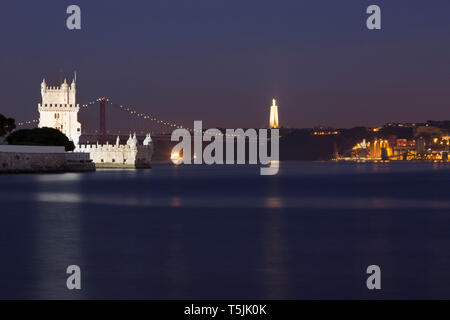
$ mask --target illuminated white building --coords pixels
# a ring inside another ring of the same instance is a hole
[[[276,100],[274,99],[273,98],[273,103],[271,107],[270,108],[270,115],[269,128],[271,129],[275,129],[279,128],[278,108],[278,107],[276,104]]]
[[[66,135],[75,145],[75,152],[89,153],[90,157],[97,167],[128,167],[143,168],[150,167],[150,163],[153,151],[153,143],[149,133],[141,145],[139,145],[135,134],[129,137],[126,145],[120,145],[119,136],[115,144],[101,144],[97,143],[93,145],[80,145],[79,140],[81,133],[81,125],[78,119],[79,105],[76,104],[76,84],[74,79],[69,87],[66,78],[60,87],[51,87],[47,85],[44,78],[41,87],[42,103],[38,105],[39,113],[39,128],[46,127],[57,129]]]
[[[81,144],[76,147],[75,152],[81,152],[90,153],[90,158],[95,163],[97,168],[146,168],[150,167],[150,163],[153,151],[153,146],[150,134],[147,134],[145,139],[140,146],[135,133],[132,137],[131,133],[125,145],[121,145],[118,136],[115,144],[99,144],[99,143],[91,145],[85,145]]]
[[[59,87],[51,87],[46,85],[45,78],[41,84],[41,89],[42,103],[38,105],[39,113],[39,128],[48,127],[57,129],[64,133],[77,146],[81,132],[81,124],[79,123],[77,118],[79,109],[79,105],[76,104],[76,87],[75,78],[69,86],[65,78],[63,84]]]

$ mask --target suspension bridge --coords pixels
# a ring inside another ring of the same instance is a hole
[[[108,97],[100,97],[80,105],[80,111],[87,110],[91,110],[98,105],[99,119],[99,124],[97,129],[86,130],[83,125],[82,136],[84,143],[95,142],[115,141],[118,135],[122,139],[126,139],[131,132],[135,132],[137,137],[141,139],[145,138],[146,132],[151,132],[152,139],[163,141],[170,141],[172,131],[176,129],[185,129],[193,133],[195,132],[205,134],[203,130],[198,130],[191,127],[186,127],[176,122],[165,120],[154,115],[139,111],[132,107],[127,105],[114,102]],[[106,120],[107,111],[117,110],[134,118],[146,122],[145,126],[145,130],[138,130],[134,125],[132,130],[108,130]],[[39,119],[34,119],[30,120],[17,122],[17,127],[25,127],[39,124]],[[209,134],[214,136],[217,135],[233,137],[238,137],[239,134],[216,133],[218,134]],[[157,131],[148,129],[153,126],[157,126],[167,128],[167,130]]]

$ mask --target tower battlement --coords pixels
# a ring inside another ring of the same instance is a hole
[[[42,105],[49,104],[69,104],[76,105],[76,84],[74,79],[70,85],[68,84],[66,78],[60,86],[47,86],[44,78],[41,84]]]

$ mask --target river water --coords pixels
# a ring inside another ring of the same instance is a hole
[[[434,163],[376,163],[282,162],[277,176],[260,176],[258,166],[176,166],[157,162],[151,170],[100,170],[88,173],[0,175],[1,222],[0,245],[0,298],[53,299],[137,298],[142,299],[317,299],[450,298],[450,164]],[[77,264],[81,269],[82,290],[68,290],[66,286],[66,267]],[[377,264],[381,269],[381,290],[368,290],[366,286],[366,267]]]

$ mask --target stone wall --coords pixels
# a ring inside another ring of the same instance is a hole
[[[0,145],[0,173],[29,173],[48,172],[95,171],[95,165],[89,160],[89,154],[81,153],[65,152],[65,148],[61,146],[36,146],[14,145]]]
[[[32,153],[10,152],[0,152],[0,173],[39,172],[66,172],[66,159],[64,153]]]

